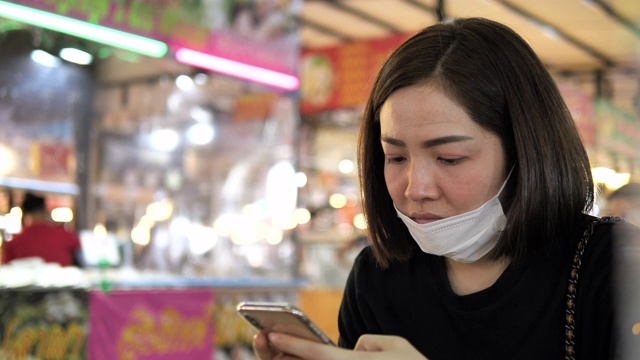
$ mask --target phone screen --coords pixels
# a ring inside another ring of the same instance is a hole
[[[251,303],[245,302],[238,305],[237,309],[239,314],[255,328],[258,330],[266,332],[275,331],[318,342],[335,345],[331,339],[325,334],[300,310],[294,306],[289,304],[275,303]]]

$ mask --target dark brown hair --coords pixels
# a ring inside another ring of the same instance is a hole
[[[46,205],[45,198],[30,192],[27,192],[24,197],[21,207],[23,214],[29,214],[46,211]]]
[[[425,83],[436,85],[461,106],[474,121],[499,137],[506,155],[507,171],[514,167],[505,192],[507,200],[502,203],[506,210],[507,225],[491,255],[495,258],[510,257],[515,263],[549,248],[552,243],[566,238],[582,212],[589,211],[593,205],[594,189],[588,157],[569,111],[555,83],[541,61],[527,43],[511,29],[499,23],[481,18],[452,19],[425,28],[398,47],[388,58],[377,75],[364,111],[359,137],[358,151],[359,175],[364,212],[368,225],[373,252],[380,266],[388,267],[390,262],[408,259],[418,248],[405,226],[397,217],[384,178],[384,156],[380,141],[379,111],[388,97],[399,88]]]

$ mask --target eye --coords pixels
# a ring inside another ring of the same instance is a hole
[[[387,157],[386,163],[389,164],[399,164],[405,161],[407,159],[404,157]]]
[[[455,165],[461,162],[464,158],[438,158],[438,161],[446,165]]]

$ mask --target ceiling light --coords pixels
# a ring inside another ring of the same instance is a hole
[[[149,137],[149,143],[150,147],[156,150],[161,151],[165,151],[169,152],[175,150],[179,144],[180,140],[180,137],[176,130],[163,128],[152,131]]]
[[[354,171],[354,166],[355,166],[352,160],[348,159],[343,159],[339,161],[338,167],[340,172],[344,174],[348,174]]]
[[[194,85],[193,79],[190,77],[186,75],[179,75],[176,79],[175,83],[178,88],[183,91],[188,91],[192,89]]]
[[[195,145],[204,145],[210,143],[213,139],[215,135],[215,131],[212,125],[208,124],[200,123],[196,123],[189,127],[186,133],[187,138],[189,142]]]
[[[106,27],[51,13],[4,1],[0,1],[0,16],[12,19],[36,26],[67,34],[73,36],[101,43],[120,48],[133,52],[154,57],[162,57],[167,53],[168,49],[167,45],[160,41],[148,38]]]
[[[37,49],[32,51],[30,56],[33,61],[44,66],[51,67],[57,67],[60,63],[60,59],[42,50]]]
[[[297,90],[300,84],[299,79],[295,76],[263,68],[208,54],[185,48],[181,48],[176,51],[175,57],[177,61],[189,65],[206,69],[234,77],[289,91]]]
[[[74,48],[62,48],[59,54],[61,58],[67,61],[81,65],[86,65],[90,64],[93,60],[93,56],[87,52]]]

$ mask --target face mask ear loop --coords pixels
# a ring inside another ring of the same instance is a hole
[[[510,171],[507,177],[503,183],[501,187],[496,196],[499,196],[506,185],[515,167],[515,163],[510,170]]]

